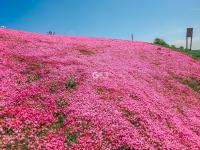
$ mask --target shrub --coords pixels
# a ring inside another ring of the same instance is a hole
[[[77,141],[77,137],[76,133],[68,133],[67,136],[66,145],[69,146],[73,143],[75,143]]]
[[[183,51],[185,50],[183,46],[177,47],[175,45],[171,45],[170,48],[174,50],[178,50]]]
[[[176,49],[178,48],[174,45],[170,45],[172,46],[169,48]]]
[[[66,85],[67,90],[68,89],[72,89],[76,87],[76,83],[74,79],[75,78],[71,78],[67,80]]]
[[[179,49],[181,50],[185,50],[183,46],[180,46]]]
[[[153,43],[157,45],[164,46],[165,47],[169,47],[169,46],[163,39],[157,38],[156,38]]]

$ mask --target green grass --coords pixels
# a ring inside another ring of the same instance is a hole
[[[173,50],[185,53],[186,54],[192,56],[192,58],[196,60],[200,60],[200,50],[191,50],[191,51],[184,48],[183,46],[177,47],[174,45],[170,45],[163,40],[164,39],[156,38],[153,43],[153,44],[168,48],[171,48]]]
[[[191,50],[186,50],[174,49],[174,50],[182,52],[188,55],[192,56],[193,59],[200,60],[200,50],[193,50],[189,51]]]

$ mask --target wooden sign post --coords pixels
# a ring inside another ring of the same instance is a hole
[[[131,38],[133,42],[133,38],[134,38],[132,33]]]
[[[190,51],[192,48],[192,44],[193,32],[193,28],[187,28],[186,39],[186,49],[188,49],[188,38],[191,38],[190,45]]]

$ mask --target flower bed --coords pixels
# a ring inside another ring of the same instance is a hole
[[[148,43],[106,39],[44,35],[5,29],[0,29],[0,145],[0,149],[117,149],[200,149],[200,66],[200,62],[195,60],[190,57],[178,52],[172,51],[166,48],[162,48]]]

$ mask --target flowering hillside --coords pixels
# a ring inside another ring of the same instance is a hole
[[[191,149],[196,150],[200,149],[200,62],[188,56],[181,53],[147,43],[95,38],[72,37],[45,35],[4,29],[0,29],[0,149],[43,149],[47,150],[78,149],[93,149],[97,150],[112,149],[120,150],[161,149]]]

